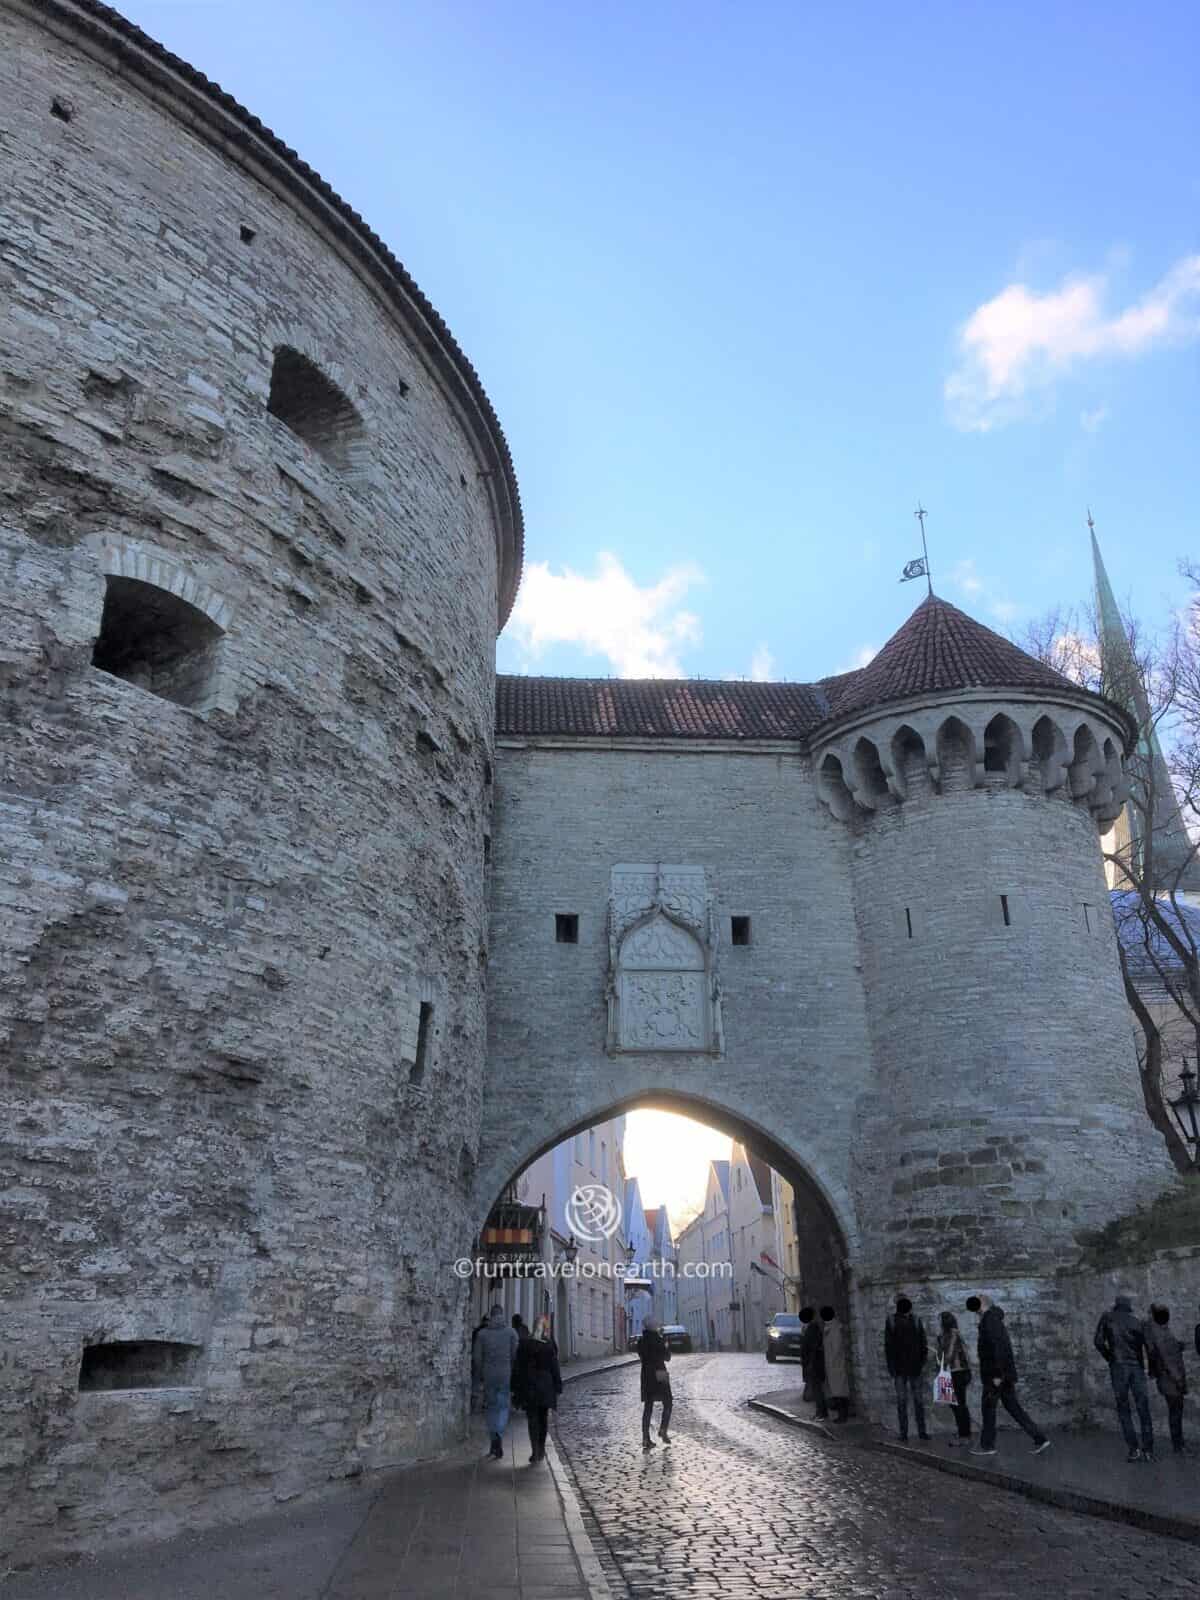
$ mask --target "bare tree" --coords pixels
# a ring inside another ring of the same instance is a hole
[[[1200,1148],[1183,1135],[1170,1107],[1166,1068],[1170,1046],[1180,1034],[1200,1056],[1200,911],[1181,900],[1184,883],[1200,874],[1196,860],[1200,844],[1200,565],[1180,564],[1193,589],[1185,611],[1159,635],[1151,635],[1130,616],[1121,617],[1128,651],[1101,645],[1103,630],[1095,604],[1056,610],[1029,625],[1015,639],[1021,648],[1085,688],[1118,702],[1133,714],[1140,735],[1126,765],[1131,785],[1127,812],[1104,839],[1103,851],[1119,893],[1112,897],[1124,989],[1138,1028],[1138,1064],[1147,1114],[1164,1139],[1175,1167],[1186,1174],[1200,1170]]]

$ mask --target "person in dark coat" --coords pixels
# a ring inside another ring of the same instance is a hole
[[[824,1331],[821,1323],[817,1321],[815,1307],[803,1307],[799,1314],[801,1322],[804,1326],[800,1347],[800,1357],[807,1396],[816,1405],[816,1416],[821,1419],[828,1418],[828,1409],[824,1347]]]
[[[503,1306],[496,1303],[490,1312],[487,1327],[475,1336],[473,1352],[473,1374],[479,1381],[482,1390],[485,1414],[491,1441],[491,1455],[495,1460],[503,1457],[502,1439],[509,1419],[512,1371],[519,1341],[515,1330],[506,1324]]]
[[[528,1340],[532,1336],[520,1313],[514,1313],[511,1318],[511,1326],[518,1339],[518,1353],[522,1340]],[[521,1410],[524,1403],[522,1393],[517,1380],[516,1359],[514,1359],[513,1379],[510,1395],[511,1410]]]
[[[898,1296],[895,1312],[886,1319],[884,1337],[885,1361],[894,1384],[900,1440],[908,1439],[908,1402],[911,1394],[919,1438],[924,1441],[929,1440],[924,1402],[923,1375],[928,1353],[928,1340],[923,1322],[912,1315],[912,1301],[905,1296]]]
[[[643,1332],[637,1341],[636,1347],[641,1363],[641,1396],[643,1403],[642,1428],[643,1450],[648,1451],[656,1446],[649,1435],[655,1401],[661,1402],[662,1409],[658,1437],[665,1446],[670,1444],[669,1426],[673,1403],[668,1367],[671,1357],[670,1349],[660,1332],[657,1318],[649,1315],[645,1320]]]
[[[1033,1454],[1039,1454],[1049,1448],[1051,1442],[1024,1410],[1017,1397],[1016,1390],[1018,1375],[1011,1343],[1004,1322],[1004,1311],[985,1295],[974,1295],[966,1300],[966,1309],[979,1317],[977,1352],[982,1391],[981,1400],[982,1422],[979,1446],[971,1454],[991,1456],[997,1454],[995,1444],[998,1406],[1002,1404],[1009,1414],[1034,1441]]]
[[[967,1390],[972,1380],[972,1373],[964,1341],[959,1330],[956,1317],[950,1311],[943,1311],[940,1315],[941,1330],[936,1341],[936,1352],[939,1362],[949,1371],[956,1399],[953,1409],[959,1441],[969,1442],[971,1438],[971,1419],[967,1399]]]
[[[1151,1317],[1144,1327],[1150,1375],[1155,1378],[1158,1389],[1166,1403],[1173,1451],[1178,1454],[1184,1451],[1183,1426],[1183,1410],[1187,1384],[1182,1343],[1169,1328],[1170,1311],[1165,1305],[1155,1304],[1151,1306]]]
[[[555,1409],[563,1387],[556,1346],[550,1335],[549,1317],[537,1317],[532,1335],[526,1327],[520,1338],[514,1371],[516,1385],[527,1416],[531,1448],[530,1465],[544,1461],[550,1409]]]
[[[1119,1423],[1127,1446],[1129,1462],[1154,1459],[1152,1421],[1145,1370],[1146,1340],[1143,1324],[1135,1315],[1129,1295],[1117,1294],[1113,1307],[1101,1315],[1094,1336],[1094,1346],[1108,1363]],[[1141,1436],[1140,1443],[1132,1421],[1130,1401],[1131,1394],[1137,1408]]]

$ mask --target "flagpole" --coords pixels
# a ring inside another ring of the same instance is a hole
[[[920,523],[923,551],[929,598],[933,596],[930,568],[925,534],[924,519],[927,513],[919,501],[917,510],[913,513]]]

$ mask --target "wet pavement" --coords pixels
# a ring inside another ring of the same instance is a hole
[[[614,1591],[647,1600],[719,1595],[766,1600],[1007,1600],[1033,1585],[1052,1587],[1057,1600],[1190,1596],[1200,1592],[1200,1547],[1039,1504],[993,1487],[926,1470],[892,1453],[862,1449],[751,1411],[746,1400],[777,1386],[780,1374],[757,1355],[694,1355],[673,1360],[673,1444],[641,1454],[637,1372],[614,1371],[570,1385],[558,1414],[557,1435],[608,1568]],[[1190,1463],[1200,1497],[1200,1471]]]

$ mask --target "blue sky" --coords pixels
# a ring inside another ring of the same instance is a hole
[[[1199,554],[1200,114],[1197,92],[1200,10],[1190,3],[810,5],[507,0],[505,4],[297,0],[125,0],[125,13],[248,105],[355,205],[413,272],[478,368],[510,438],[527,514],[527,586],[498,652],[503,670],[815,677],[853,665],[894,631],[924,591],[896,578],[920,545],[912,508],[926,504],[935,588],[994,626],[1005,627],[1087,591],[1089,502],[1117,593],[1153,620],[1183,597],[1176,558]]]

